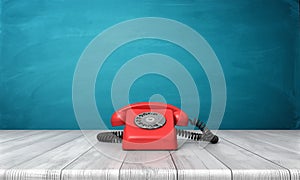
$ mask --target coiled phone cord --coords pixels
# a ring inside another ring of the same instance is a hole
[[[196,141],[207,141],[213,143],[211,144],[215,144],[217,143],[219,139],[218,136],[215,135],[207,128],[205,123],[199,120],[195,119],[193,120],[189,119],[190,124],[194,125],[195,126],[200,130],[203,132],[201,133],[200,133],[184,130],[180,129],[176,129],[176,132],[178,136],[180,136]],[[97,137],[98,141],[102,142],[117,143],[121,143],[123,138],[123,131],[112,131],[108,132],[102,132],[97,135]]]

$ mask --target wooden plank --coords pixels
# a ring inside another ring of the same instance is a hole
[[[126,154],[126,151],[123,151],[120,142],[119,144],[111,143],[102,143],[98,142],[96,146],[80,157],[65,168],[62,172],[62,180],[88,180],[93,179],[110,180],[115,180],[119,179],[119,170],[122,164]]]
[[[173,179],[177,179],[177,171],[174,164],[169,152],[167,151],[128,151],[123,163],[123,164],[120,170],[120,179],[130,180],[151,179],[156,180],[166,179],[170,180]]]
[[[23,138],[24,137],[34,135],[40,133],[41,133],[41,131],[37,131],[23,130],[1,130],[0,133],[0,143],[1,143],[14,140],[19,138]]]
[[[171,152],[171,157],[172,156],[178,172],[178,180],[196,180],[200,179],[207,180],[227,180],[225,179],[231,180],[231,171],[223,164],[208,152],[196,142],[187,142],[182,146],[177,151]]]
[[[295,152],[294,150],[288,150],[286,149],[268,142],[267,141],[269,140],[263,140],[266,138],[263,133],[260,133],[260,137],[258,138],[251,135],[250,135],[244,131],[220,131],[219,134],[226,139],[231,142],[250,151],[275,163],[279,165],[288,169],[291,175],[291,179],[299,180],[300,174],[300,154]],[[296,137],[292,136],[290,137],[294,138]],[[290,141],[289,141],[291,143],[295,143]]]
[[[23,136],[19,138],[17,138],[12,141],[8,141],[1,143],[0,150],[0,154],[3,155],[7,153],[9,153],[18,149],[21,149],[27,146],[32,145],[36,143],[41,141],[45,141],[45,139],[47,139],[51,137],[56,136],[63,133],[65,133],[68,131],[38,131],[40,132],[31,136]],[[22,134],[24,133],[19,133]]]
[[[273,134],[274,134],[286,137],[295,137],[298,141],[300,137],[300,130],[261,130],[259,131],[270,135]]]
[[[290,177],[288,170],[277,165],[267,160],[237,146],[230,143],[223,139],[222,138],[218,144],[210,144],[205,147],[205,149],[231,169],[232,173],[233,179],[258,180],[270,179],[277,180],[281,180],[285,179],[288,180]]]
[[[60,180],[61,171],[62,169],[77,158],[82,154],[88,151],[92,146],[85,138],[80,131],[72,131],[72,134],[66,134],[63,136],[73,136],[73,139],[66,143],[42,154],[30,160],[13,167],[9,170],[7,170],[5,174],[6,180],[20,180],[26,178],[26,180],[42,179],[53,180]],[[86,134],[90,139],[96,136],[96,133],[93,131],[91,131]]]
[[[263,132],[271,134],[278,134],[282,135],[293,136],[300,137],[300,130],[260,130],[258,131]]]
[[[6,170],[12,167],[27,161],[38,156],[67,142],[78,137],[78,133],[73,131],[56,131],[56,134],[57,135],[53,134],[53,136],[45,138],[41,140],[27,146],[26,145],[20,148],[13,149],[12,151],[4,153],[5,154],[0,154],[0,179],[4,178]],[[51,131],[51,132],[55,132],[55,131]]]
[[[81,131],[43,131],[40,133],[31,135],[0,143],[0,179],[28,180],[45,179],[85,180],[92,179],[229,179],[233,174],[233,179],[290,179],[290,170],[292,179],[300,179],[300,165],[298,149],[299,142],[297,131],[275,131],[276,135],[271,131],[218,131],[218,136],[226,138],[221,140],[218,144],[210,144],[203,149],[200,145],[190,142],[185,143],[179,150],[170,152],[166,151],[122,151],[121,144],[99,143],[95,138],[98,131],[84,131],[90,142],[83,138]],[[13,137],[14,132],[9,130],[7,138]],[[25,134],[31,131],[21,131]],[[294,146],[290,145],[292,138]],[[90,147],[95,144],[94,148]]]
[[[277,132],[271,131],[251,130],[244,131],[240,130],[235,130],[234,133],[237,134],[243,134],[243,136],[247,136],[249,138],[258,140],[270,145],[276,147],[289,151],[300,154],[300,137],[297,137],[295,133],[288,133],[291,131],[275,131]]]
[[[0,142],[3,138],[5,141],[5,138],[13,136],[17,134],[18,134],[18,132],[22,133],[29,132],[31,131],[21,130],[1,130],[0,133]]]

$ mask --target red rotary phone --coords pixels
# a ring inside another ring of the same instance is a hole
[[[173,105],[155,102],[145,102],[141,103],[131,104],[120,109],[111,116],[111,121],[112,126],[118,126],[125,125],[124,131],[102,132],[97,135],[98,140],[104,142],[122,142],[122,148],[125,150],[177,150],[177,135],[184,136],[184,137],[198,141],[202,140],[214,143],[218,143],[218,137],[214,135],[206,128],[204,123],[197,120],[189,120],[187,114]],[[191,132],[185,130],[175,129],[174,126],[187,126],[189,122],[200,129],[202,133]]]

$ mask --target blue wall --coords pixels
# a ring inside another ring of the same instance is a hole
[[[72,79],[76,64],[82,51],[93,38],[105,29],[117,23],[134,18],[152,16],[170,18],[188,25],[198,31],[211,45],[218,57],[223,68],[227,84],[228,93],[226,110],[221,129],[287,129],[300,128],[300,83],[299,28],[299,6],[297,0],[229,0],[167,1],[105,1],[57,0],[53,1],[43,0],[18,1],[14,0],[3,0],[1,4],[1,16],[0,103],[0,129],[77,129],[78,125],[75,118],[72,106]],[[208,81],[200,65],[185,51],[177,46],[166,42],[155,40],[142,40],[124,45],[109,57],[103,67],[97,80],[96,89],[96,97],[99,111],[109,125],[109,119],[113,111],[110,96],[110,89],[113,77],[119,68],[128,60],[138,55],[151,52],[166,54],[180,61],[190,72],[196,81],[201,99],[201,110],[200,118],[207,119],[210,107],[210,93]],[[163,95],[169,103],[180,106],[180,99],[175,85],[165,78],[157,75],[146,75],[135,82],[131,89],[130,102],[147,101],[151,95],[158,93]]]
[[[295,68],[295,83],[296,105],[295,117],[294,118],[296,122],[296,128],[300,129],[300,50],[299,52],[300,46],[300,31],[298,31],[298,35],[296,41],[297,41],[296,46],[297,48]]]

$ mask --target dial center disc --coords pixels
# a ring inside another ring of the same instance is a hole
[[[166,123],[166,119],[165,118],[162,114],[155,112],[144,112],[142,113],[141,113],[136,116],[134,121],[137,126],[144,129],[156,129],[162,127]]]

